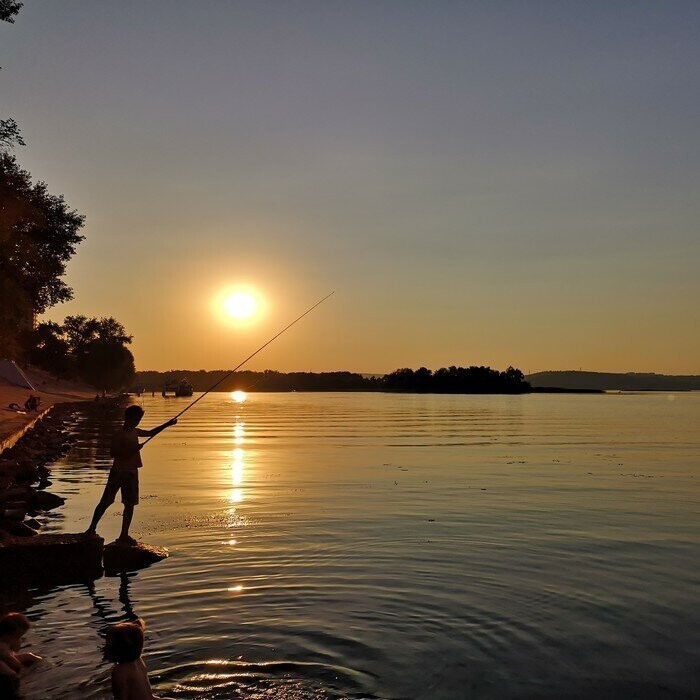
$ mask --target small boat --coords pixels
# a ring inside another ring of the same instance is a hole
[[[188,382],[185,378],[179,380],[166,382],[162,390],[162,396],[165,397],[170,393],[177,397],[188,397],[193,395],[194,388],[192,384]]]

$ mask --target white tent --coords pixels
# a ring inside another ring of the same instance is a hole
[[[24,373],[12,360],[0,360],[0,379],[4,379],[11,384],[34,391],[36,390]]]

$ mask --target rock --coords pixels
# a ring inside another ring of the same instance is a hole
[[[32,506],[41,510],[49,510],[61,506],[65,501],[65,499],[52,493],[44,491],[38,491],[33,494]]]
[[[37,468],[36,473],[40,480],[44,480],[47,479],[50,474],[50,472],[46,466],[42,465]]]
[[[7,503],[0,513],[4,519],[11,521],[20,522],[23,520],[27,512],[27,507],[26,503]]]
[[[37,536],[37,532],[23,522],[9,522],[5,528],[11,535],[22,538],[27,537],[33,537]]]
[[[31,490],[29,487],[21,486],[13,486],[0,493],[0,501],[4,502],[13,501],[27,501],[31,495]]]
[[[102,555],[104,540],[100,537],[81,534],[37,534],[33,536],[0,540],[0,571],[10,572],[10,578],[21,581],[44,582],[54,584],[91,581],[102,575]]]
[[[168,557],[169,553],[167,549],[139,542],[134,545],[123,544],[116,541],[105,545],[103,555],[105,574],[112,575],[139,570]]]

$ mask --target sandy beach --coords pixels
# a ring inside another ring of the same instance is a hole
[[[56,380],[48,374],[36,369],[30,368],[24,372],[37,391],[32,392],[28,389],[13,385],[0,378],[0,444],[2,444],[36,418],[38,414],[34,412],[28,413],[23,410],[19,412],[13,411],[8,408],[11,403],[16,403],[23,408],[24,403],[30,394],[41,397],[39,413],[55,404],[93,399],[96,392],[87,386],[73,382]]]

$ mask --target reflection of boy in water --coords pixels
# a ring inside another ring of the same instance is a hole
[[[137,428],[145,411],[140,406],[132,405],[125,410],[124,423],[121,429],[114,434],[111,446],[111,455],[114,460],[103,495],[95,510],[92,521],[85,534],[95,534],[97,525],[109,506],[114,502],[117,492],[121,490],[123,509],[122,531],[117,541],[128,544],[136,544],[136,540],[130,537],[128,533],[133,515],[134,506],[138,504],[139,490],[138,470],[142,465],[140,450],[139,437],[152,437],[168,427],[177,423],[177,419],[173,419],[151,430],[145,430]]]

